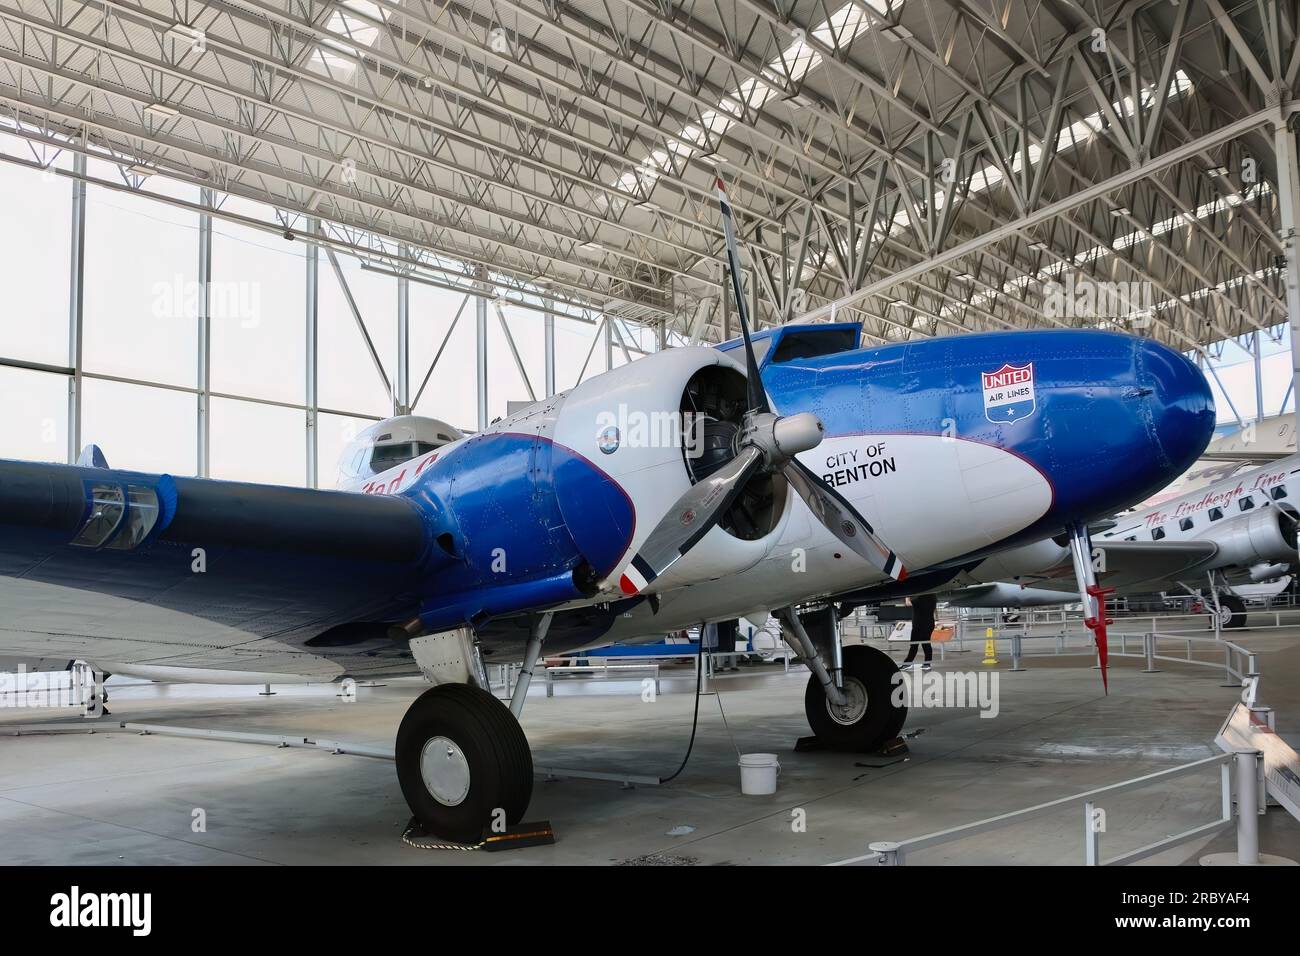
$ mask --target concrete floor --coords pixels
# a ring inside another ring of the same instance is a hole
[[[416,851],[398,840],[408,815],[389,761],[307,750],[116,733],[7,736],[16,724],[51,723],[50,712],[0,711],[0,834],[9,864],[613,864],[653,857],[653,862],[682,864],[825,863],[864,853],[870,841],[906,838],[1024,807],[1214,754],[1213,737],[1237,696],[1216,670],[1175,665],[1148,676],[1135,661],[1115,662],[1109,697],[1102,696],[1098,674],[1081,658],[1032,658],[1023,674],[1000,669],[1001,713],[983,720],[973,710],[913,710],[906,730],[923,729],[908,760],[879,770],[858,766],[854,756],[792,753],[793,741],[808,732],[801,705],[807,674],[775,665],[714,682],[720,693],[701,699],[699,733],[688,769],[669,785],[622,790],[617,783],[576,779],[537,782],[529,819],[550,819],[558,836],[556,845],[497,854]],[[537,764],[666,776],[681,760],[691,725],[693,675],[678,672],[653,704],[641,702],[638,685],[569,681],[550,699],[535,685],[523,718]],[[405,707],[425,686],[414,680],[361,689],[355,703],[342,702],[333,687],[278,687],[276,697],[257,696],[259,688],[138,684],[113,689],[110,720],[304,735],[388,746]],[[1121,853],[1214,818],[1219,800],[1217,771],[1112,800],[1103,854]],[[1081,810],[1066,812],[914,855],[913,863],[1075,863],[1081,861]],[[1262,701],[1276,708],[1279,732],[1295,745],[1300,737],[1300,629],[1237,636],[1260,655]],[[722,712],[741,751],[776,751],[784,767],[779,790],[772,798],[740,795],[735,751]],[[1300,860],[1300,826],[1276,808],[1261,822],[1263,850]],[[1171,850],[1151,862],[1193,864],[1202,853],[1233,846],[1228,836]],[[979,653],[948,654],[944,669],[979,668]],[[206,833],[192,828],[196,808],[206,814]]]

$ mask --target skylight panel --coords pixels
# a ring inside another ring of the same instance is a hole
[[[331,39],[322,39],[309,64],[329,76],[339,79],[349,78],[356,68],[355,58],[361,56],[366,49],[374,46],[379,37],[380,28],[359,17],[349,15],[348,9],[380,21],[386,19],[386,11],[369,0],[345,0],[326,22],[330,32],[348,37],[350,42]]]

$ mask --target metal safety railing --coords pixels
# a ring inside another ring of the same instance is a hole
[[[1109,657],[1142,659],[1146,665],[1142,673],[1158,673],[1156,661],[1224,669],[1225,685],[1239,686],[1246,677],[1259,677],[1257,654],[1233,642],[1208,636],[1149,632],[1138,634],[1122,632],[1110,634]],[[1035,635],[1013,633],[1002,638],[1009,643],[1011,672],[1024,672],[1027,660],[1034,657],[1089,656],[1099,659],[1089,634]],[[1053,641],[1053,651],[1027,654],[1025,650],[1026,642],[1042,642]],[[1181,644],[1185,651],[1179,655],[1161,653],[1162,644]],[[1215,657],[1211,659],[1194,657],[1193,648],[1206,647]]]
[[[961,609],[956,622],[958,640],[977,639],[990,627],[999,631],[1018,630],[1024,633],[1031,629],[1052,628],[1063,632],[1075,627],[1083,629],[1083,614],[1076,610],[1032,608],[1015,613],[1015,620],[1006,620],[1006,615],[978,609]],[[1112,622],[1112,634],[1125,631],[1132,632],[1138,629],[1171,633],[1203,634],[1209,632],[1221,637],[1224,630],[1216,615],[1203,613],[1133,613],[1108,609],[1107,616]],[[1282,608],[1246,608],[1246,626],[1229,630],[1253,632],[1300,626],[1300,609]],[[1187,628],[1170,629],[1168,624],[1177,621],[1187,621]],[[1266,624],[1250,623],[1252,619],[1270,621]]]
[[[546,697],[554,697],[554,684],[557,679],[633,679],[652,680],[656,696],[660,693],[660,666],[656,663],[642,663],[614,664],[602,663],[585,666],[557,666],[545,668]]]
[[[700,654],[693,652],[619,656],[565,656],[563,665],[539,667],[540,675],[545,678],[546,697],[553,697],[555,681],[594,679],[613,682],[653,678],[656,695],[661,691],[661,665],[671,662],[690,663],[690,669],[679,675],[692,674],[692,679],[702,663],[705,669],[698,679],[706,692],[711,680],[734,678],[757,673],[774,673],[767,669],[756,671],[735,666],[736,660],[756,653],[745,650],[730,652],[707,652]],[[522,663],[489,665],[489,678],[493,693],[509,698],[521,673]],[[765,664],[780,659],[782,664],[781,674],[788,674],[792,669],[793,652],[777,651]],[[803,671],[796,665],[793,669]]]
[[[1254,750],[1222,754],[971,823],[900,841],[880,841],[869,843],[869,853],[831,863],[836,866],[855,865],[904,865],[911,854],[1047,816],[1071,808],[1083,815],[1081,862],[1087,865],[1127,865],[1188,842],[1219,833],[1233,825],[1235,795],[1238,861],[1244,864],[1259,863],[1258,820],[1261,796],[1258,788],[1260,752]],[[1099,801],[1195,774],[1213,767],[1220,769],[1220,811],[1219,818],[1103,860],[1101,840],[1106,829],[1107,816]]]
[[[1113,619],[1109,635],[1110,657],[1141,659],[1147,664],[1143,672],[1156,673],[1155,661],[1223,669],[1226,683],[1238,687],[1243,679],[1259,673],[1256,653],[1224,637],[1220,628],[1178,629],[1176,623],[1182,620],[1204,622],[1205,615],[1135,615]],[[1033,608],[1036,613],[1013,621],[986,621],[960,617],[952,640],[932,643],[940,662],[951,653],[966,653],[968,640],[977,648],[992,643],[995,654],[1008,654],[1012,672],[1024,671],[1029,658],[1047,656],[1097,656],[1093,635],[1084,628],[1081,618],[1058,609],[1049,613]],[[1292,629],[1300,624],[1300,611],[1277,609],[1259,612],[1266,620],[1271,618],[1276,623],[1252,625],[1234,630],[1230,633],[1266,634],[1272,631]],[[1283,617],[1297,617],[1296,623],[1284,623]],[[1170,645],[1181,646],[1178,654],[1170,651]],[[1150,625],[1146,630],[1135,631],[1134,626]],[[1039,649],[1049,643],[1050,650]],[[897,642],[900,648],[907,642]]]

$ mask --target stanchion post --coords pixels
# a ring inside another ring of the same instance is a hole
[[[1145,666],[1144,673],[1157,673],[1159,672],[1155,665],[1155,649],[1156,639],[1154,633],[1148,632],[1143,635],[1144,647]]]
[[[878,865],[887,866],[899,866],[904,864],[904,854],[902,848],[896,842],[874,842],[868,845],[871,851],[879,854]]]
[[[1239,865],[1259,865],[1259,856],[1258,787],[1257,782],[1259,751],[1237,751],[1235,755],[1237,798],[1237,861]]]
[[[1095,808],[1093,801],[1086,801],[1084,807],[1085,841],[1085,866],[1100,866],[1100,832],[1094,821]]]

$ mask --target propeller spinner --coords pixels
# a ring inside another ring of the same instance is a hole
[[[778,471],[799,494],[819,521],[843,544],[895,580],[904,580],[907,572],[895,553],[877,537],[871,526],[853,505],[794,457],[821,444],[824,426],[814,414],[805,412],[781,417],[773,412],[764,389],[750,335],[746,303],[740,284],[739,259],[732,208],[720,176],[716,181],[733,289],[738,312],[746,360],[748,407],[736,445],[737,453],[730,462],[690,488],[652,531],[619,580],[621,592],[632,596],[643,590],[693,548],[721,519],[751,478]]]

